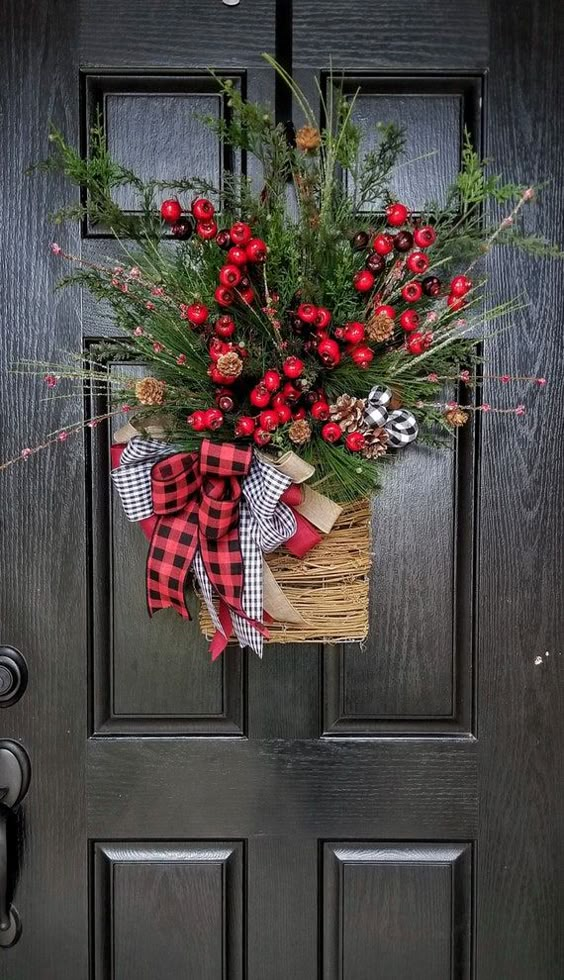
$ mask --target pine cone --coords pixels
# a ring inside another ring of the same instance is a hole
[[[364,417],[365,404],[365,400],[347,394],[343,394],[337,398],[335,403],[330,406],[330,414],[331,420],[338,423],[344,433],[350,432],[361,428]]]
[[[388,436],[387,432],[382,428],[375,428],[373,427],[362,431],[365,439],[365,446],[362,452],[363,456],[368,459],[376,459],[387,452]]]
[[[365,334],[367,339],[376,343],[381,343],[391,338],[394,332],[394,320],[384,312],[379,314],[373,314],[368,321],[365,328]]]
[[[445,413],[445,418],[449,425],[453,427],[461,427],[469,420],[469,413],[459,408],[453,408]]]
[[[135,394],[138,401],[141,405],[151,406],[162,405],[165,399],[166,385],[164,381],[151,377],[146,377],[137,381],[135,385]]]
[[[296,145],[298,149],[304,152],[313,152],[317,150],[321,143],[321,136],[319,131],[316,127],[305,125],[296,132]]]
[[[304,419],[298,419],[293,421],[288,431],[289,438],[295,445],[302,445],[310,440],[312,432],[310,424]]]
[[[220,355],[216,362],[216,366],[219,372],[225,377],[230,377],[234,378],[239,377],[243,369],[243,362],[237,351],[230,351],[230,352]]]

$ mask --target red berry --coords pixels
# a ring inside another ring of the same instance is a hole
[[[276,410],[271,409],[263,410],[259,415],[259,424],[261,428],[269,432],[275,430],[279,423],[279,417]]]
[[[228,262],[240,266],[245,266],[247,262],[247,254],[245,249],[237,246],[233,246],[228,251],[227,256]]]
[[[418,251],[413,251],[408,257],[406,263],[407,266],[410,271],[417,274],[422,274],[428,269],[430,262],[429,258],[425,253]]]
[[[228,250],[231,244],[231,241],[229,231],[226,229],[220,229],[217,234],[216,239],[216,243],[221,249]]]
[[[196,228],[198,236],[204,240],[210,240],[216,237],[218,229],[217,223],[213,220],[202,222],[198,222]]]
[[[341,357],[341,352],[339,346],[336,341],[330,338],[325,338],[319,343],[317,352],[324,365],[330,368],[334,367],[339,364]]]
[[[275,399],[279,397],[283,398],[291,405],[298,401],[301,395],[301,391],[295,386],[290,382],[286,382],[283,387],[282,392],[280,396],[275,396]]]
[[[375,281],[375,277],[367,268],[356,273],[353,279],[354,288],[359,292],[368,292],[373,288]]]
[[[229,346],[222,340],[218,337],[212,337],[209,346],[209,354],[212,361],[216,362],[221,355],[228,352]]]
[[[365,330],[364,325],[360,322],[354,321],[346,324],[344,331],[344,339],[349,343],[356,344],[364,340],[365,334]]]
[[[187,307],[185,315],[188,320],[194,325],[199,326],[203,324],[207,319],[209,312],[208,308],[204,305],[200,303],[195,303]]]
[[[263,384],[259,383],[256,387],[251,390],[249,397],[250,402],[253,407],[260,408],[266,408],[270,402],[271,394]]]
[[[358,367],[365,368],[370,364],[374,357],[373,351],[367,345],[361,345],[352,350],[351,357],[353,361]]]
[[[221,315],[216,321],[214,325],[214,330],[218,337],[225,338],[232,336],[234,334],[236,327],[235,322],[231,316],[227,315]]]
[[[242,416],[235,422],[235,435],[240,437],[243,436],[249,436],[253,434],[255,427],[255,420],[249,416]]]
[[[306,303],[301,303],[298,307],[296,314],[299,319],[304,323],[313,324],[317,318],[318,308],[312,304]]]
[[[406,206],[400,203],[392,203],[386,209],[386,215],[388,224],[396,227],[402,225],[407,221],[410,212]]]
[[[239,267],[233,264],[227,264],[220,269],[219,274],[219,280],[221,285],[230,288],[236,287],[240,282],[242,278],[242,275]]]
[[[432,340],[432,334],[417,332],[411,334],[406,341],[407,350],[414,355],[419,355],[425,352],[430,347]]]
[[[176,223],[181,216],[183,210],[178,200],[176,199],[166,199],[161,205],[160,212],[163,220],[170,224]]]
[[[229,386],[235,384],[238,378],[237,376],[227,376],[219,371],[215,364],[213,364],[208,369],[207,374],[215,385]]]
[[[294,356],[290,356],[283,362],[283,373],[289,378],[294,379],[299,377],[302,373],[304,368],[304,364],[302,360]]]
[[[227,307],[233,304],[235,297],[235,293],[230,289],[224,286],[218,286],[215,291],[214,295],[217,302],[220,306]]]
[[[388,305],[379,305],[375,307],[374,312],[375,315],[379,315],[384,314],[392,319],[395,319],[396,313],[395,309]]]
[[[198,198],[193,201],[191,205],[191,211],[197,222],[209,222],[213,218],[215,211],[214,205],[207,198]]]
[[[318,400],[312,404],[310,410],[312,417],[318,421],[326,421],[329,417],[329,406],[327,402],[323,400]]]
[[[189,217],[181,217],[171,226],[171,233],[173,237],[179,240],[185,240],[189,239],[193,231],[193,220]]]
[[[203,431],[206,427],[206,413],[201,410],[195,410],[187,419],[187,424],[195,431]]]
[[[245,250],[249,262],[258,263],[265,261],[267,254],[267,245],[261,238],[252,238],[248,243]]]
[[[391,235],[384,233],[379,233],[373,240],[372,247],[378,255],[384,256],[392,252],[394,248],[394,241]]]
[[[450,293],[447,299],[447,305],[454,311],[458,311],[464,308],[466,304],[464,298],[461,296],[454,295]]]
[[[278,371],[274,370],[269,370],[265,372],[261,383],[265,386],[269,392],[274,392],[279,390],[281,382],[281,377]]]
[[[342,430],[338,423],[334,422],[328,422],[322,427],[321,434],[323,439],[330,443],[335,443],[339,441],[342,435]]]
[[[222,412],[231,412],[234,407],[234,400],[232,395],[228,388],[218,389],[215,395],[216,403]]]
[[[212,431],[218,430],[223,424],[224,418],[222,412],[217,408],[211,408],[205,411],[205,420],[206,428]]]
[[[375,275],[380,274],[386,268],[386,262],[384,257],[376,252],[372,252],[367,256],[365,264],[367,268]]]
[[[354,431],[346,435],[345,442],[346,448],[351,452],[360,452],[364,449],[366,444],[364,435],[358,431]]]
[[[422,283],[423,290],[427,296],[435,297],[438,296],[441,290],[441,283],[437,276],[429,276],[424,279]]]
[[[256,444],[260,446],[263,446],[267,444],[271,441],[271,433],[262,429],[258,428],[254,431],[254,435],[253,437]]]
[[[306,409],[302,406],[295,410],[292,414],[293,420],[302,420],[306,418]]]
[[[408,309],[401,314],[399,318],[400,324],[404,331],[410,333],[418,328],[420,319],[419,315],[414,309]]]
[[[472,289],[473,283],[466,275],[457,275],[452,280],[450,284],[450,293],[456,297],[463,297]]]
[[[421,226],[414,229],[413,235],[415,243],[419,248],[427,248],[434,244],[437,236],[434,228],[428,224],[424,226]]]
[[[292,417],[292,413],[290,407],[286,404],[280,404],[276,409],[276,411],[278,418],[280,424],[285,424],[290,421]]]
[[[279,392],[273,396],[271,400],[271,406],[277,410],[281,407],[286,405],[286,398],[283,392]]]
[[[235,222],[230,229],[230,236],[234,245],[243,246],[248,244],[252,236],[252,232],[250,227],[247,223],[241,222]]]
[[[422,285],[418,282],[414,281],[407,284],[401,289],[401,294],[405,301],[411,303],[416,302],[421,299],[423,292]]]
[[[336,327],[334,330],[334,335],[337,340],[344,340],[345,330],[345,328],[341,327]]]
[[[238,297],[243,303],[247,305],[251,305],[255,298],[254,290],[250,287],[247,288],[240,288],[238,291]]]
[[[315,327],[317,331],[326,330],[329,326],[331,322],[332,316],[331,312],[326,307],[318,307],[314,321]]]

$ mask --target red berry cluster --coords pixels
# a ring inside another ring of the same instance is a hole
[[[365,260],[365,269],[358,271],[353,278],[353,286],[361,294],[371,293],[376,285],[376,276],[390,270],[386,258],[391,257],[400,278],[406,270],[413,277],[400,288],[401,299],[408,305],[398,317],[399,324],[406,334],[405,350],[417,356],[430,348],[433,338],[432,332],[420,330],[421,318],[419,313],[414,307],[420,300],[439,297],[442,291],[441,281],[434,275],[425,276],[431,263],[426,252],[437,240],[436,230],[430,225],[422,225],[414,221],[409,228],[403,227],[410,222],[410,210],[402,203],[396,202],[389,205],[386,210],[387,223],[395,232],[381,232],[375,235],[370,243],[370,235],[366,232],[359,232],[352,241],[353,248],[358,251],[371,248]],[[465,304],[465,297],[472,287],[472,281],[463,275],[458,275],[451,281],[447,304],[452,311],[459,311]],[[385,314],[394,321],[397,315],[395,308],[387,304],[379,304],[376,296],[375,314]],[[396,258],[398,252],[401,258]]]
[[[188,237],[177,229],[180,221],[194,227],[199,237],[213,242],[227,254],[219,270],[214,299],[221,312],[211,321],[209,308],[201,302],[180,306],[180,316],[205,337],[210,359],[208,374],[215,387],[215,407],[193,411],[187,422],[196,431],[217,431],[224,423],[224,414],[234,411],[236,401],[245,413],[234,419],[235,437],[253,439],[259,447],[269,443],[278,427],[306,418],[321,425],[320,436],[331,444],[343,440],[349,452],[361,452],[365,447],[364,437],[359,431],[344,434],[338,422],[330,420],[330,407],[318,376],[324,370],[335,370],[347,356],[360,369],[366,369],[375,357],[367,332],[367,315],[335,326],[331,309],[297,299],[289,318],[296,343],[282,345],[285,355],[260,377],[253,370],[252,356],[242,381],[243,364],[249,356],[245,347],[235,341],[236,319],[230,308],[240,303],[249,305],[261,297],[261,284],[256,280],[253,288],[253,268],[267,260],[268,247],[262,239],[254,236],[250,224],[239,220],[229,228],[218,230],[211,201],[201,197],[192,202],[189,216],[184,217],[180,203],[174,199],[163,202],[160,212],[176,237]],[[386,219],[391,230],[377,233],[358,232],[351,243],[354,251],[366,251],[365,266],[354,275],[353,285],[356,291],[369,299],[369,315],[383,315],[398,323],[405,336],[404,350],[419,356],[432,346],[433,333],[421,328],[421,316],[416,304],[440,297],[443,287],[437,275],[427,275],[431,263],[427,251],[437,240],[435,228],[412,220],[407,206],[396,201],[386,208]],[[446,304],[453,311],[461,309],[473,282],[461,274],[452,279]],[[271,294],[263,311],[274,321],[277,317],[275,294]],[[392,295],[399,298],[400,311],[381,298]],[[376,277],[385,274],[381,294],[376,291]]]

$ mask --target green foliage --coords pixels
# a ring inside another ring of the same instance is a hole
[[[61,207],[54,216],[56,223],[85,219],[113,232],[123,251],[120,267],[77,261],[75,272],[62,281],[89,289],[124,335],[124,342],[101,342],[89,351],[98,368],[82,362],[60,370],[61,377],[103,385],[107,380],[105,366],[113,359],[142,361],[167,384],[166,413],[170,441],[192,450],[202,437],[185,422],[194,410],[214,406],[217,391],[209,376],[213,322],[221,312],[214,295],[225,254],[214,241],[202,241],[196,234],[187,242],[172,242],[158,210],[163,196],[177,193],[186,208],[185,194],[212,196],[225,228],[238,218],[251,223],[253,234],[269,243],[266,264],[247,267],[254,298],[250,305],[239,301],[231,308],[236,322],[235,342],[244,362],[242,375],[231,388],[236,407],[213,437],[220,441],[235,438],[234,427],[238,415],[254,413],[248,394],[267,368],[277,369],[290,354],[304,359],[304,379],[331,402],[344,393],[363,399],[374,384],[387,384],[419,420],[422,439],[434,441],[445,423],[440,404],[445,385],[455,386],[461,364],[476,368],[475,339],[483,324],[519,308],[510,302],[490,311],[482,308],[484,279],[474,266],[497,244],[514,245],[536,255],[561,256],[560,249],[520,230],[516,222],[525,197],[523,188],[491,173],[488,161],[481,161],[465,131],[461,170],[449,191],[445,208],[429,202],[418,220],[434,225],[437,235],[428,272],[445,281],[455,273],[472,271],[474,286],[463,315],[469,321],[463,328],[442,294],[435,298],[424,296],[417,306],[424,331],[432,321],[433,344],[419,357],[409,353],[397,318],[393,335],[384,343],[368,342],[375,357],[365,371],[358,368],[345,348],[337,368],[326,369],[317,355],[307,329],[297,329],[295,310],[304,301],[329,308],[333,314],[329,335],[349,321],[368,322],[377,303],[392,304],[398,316],[408,307],[400,288],[415,277],[392,257],[369,295],[360,296],[351,285],[355,273],[364,268],[366,253],[350,247],[355,233],[389,231],[381,205],[394,199],[390,190],[393,174],[405,151],[405,133],[394,125],[379,124],[370,141],[355,121],[356,95],[346,95],[333,76],[324,91],[318,90],[323,125],[310,147],[274,121],[268,107],[246,102],[231,79],[215,78],[228,106],[225,116],[204,121],[235,154],[255,157],[262,175],[259,189],[241,173],[227,174],[220,189],[190,175],[174,181],[143,180],[110,157],[100,117],[92,125],[87,156],[69,144],[58,130],[50,131],[51,156],[35,169],[60,174],[81,191],[77,203]],[[321,438],[322,423],[312,421],[312,439],[298,451],[314,463],[322,488],[339,499],[352,499],[374,492],[383,460],[369,461]],[[266,59],[288,85],[308,127],[316,134],[318,114],[294,80],[268,55]],[[137,404],[130,384],[124,380],[113,386],[116,400],[127,396],[140,426],[152,411]],[[210,309],[208,325],[194,330],[186,320],[186,306],[201,302]],[[115,191],[123,186],[134,193],[138,214],[125,213],[115,202]],[[293,449],[288,425],[281,425],[272,436],[271,448],[277,451]],[[510,223],[491,224],[491,206],[513,204]]]

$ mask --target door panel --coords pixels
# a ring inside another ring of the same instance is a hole
[[[104,980],[153,980],[166,970],[169,977],[196,977],[206,980],[229,977],[238,980],[243,976],[243,844],[237,843],[230,845],[212,843],[177,846],[171,844],[116,842],[94,845],[94,888],[93,903],[96,934],[95,954],[96,976]]]
[[[324,926],[324,980],[342,980],[350,976],[362,980],[373,980],[375,968],[382,977],[392,977],[396,980],[411,980],[415,977],[450,977],[454,980],[467,980],[470,976],[471,845],[412,845],[402,846],[355,843],[324,844],[323,922]],[[403,938],[399,949],[397,940],[399,935]]]
[[[24,699],[0,714],[1,736],[20,739],[32,756],[33,782],[12,833],[10,883],[25,929],[17,946],[0,952],[0,980],[152,980],[157,975],[170,980],[373,980],[560,980],[564,962],[559,933],[557,767],[562,708],[557,639],[560,622],[563,385],[552,384],[548,400],[522,429],[492,418],[460,435],[453,451],[416,450],[387,472],[384,492],[375,502],[370,638],[363,646],[267,646],[263,662],[234,650],[210,665],[204,639],[168,611],[147,619],[143,594],[146,542],[112,497],[108,462],[110,433],[100,425],[82,447],[77,441],[5,472],[1,562],[3,641],[19,647],[29,661],[30,681]],[[326,86],[331,58],[350,93],[360,86],[359,119],[408,124],[410,164],[401,170],[396,189],[418,207],[428,195],[440,200],[459,163],[463,125],[504,170],[526,181],[555,177],[533,227],[557,238],[562,206],[562,154],[556,139],[564,102],[558,57],[564,14],[556,1],[515,4],[410,0],[401,7],[344,0],[243,0],[235,7],[212,1],[105,0],[8,3],[2,76],[5,114],[2,226],[7,314],[1,353],[6,365],[25,357],[48,361],[117,333],[90,297],[51,289],[60,271],[45,248],[53,232],[46,213],[73,196],[53,178],[22,179],[24,166],[44,156],[49,118],[86,147],[88,123],[100,109],[113,153],[143,174],[162,178],[197,171],[215,181],[246,162],[227,156],[197,118],[198,112],[226,113],[207,65],[289,117],[291,104],[259,55],[274,51],[319,104],[311,74]],[[500,256],[491,262],[492,300],[527,289],[533,301],[515,328],[488,341],[494,371],[555,377],[560,369],[561,269],[539,260]],[[45,403],[38,385],[0,375],[9,415],[0,458],[78,417],[81,398]],[[124,258],[103,228],[57,229],[63,247],[94,261]]]

